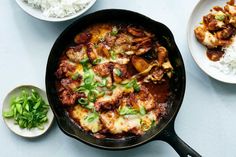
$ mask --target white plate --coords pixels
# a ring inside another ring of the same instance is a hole
[[[85,8],[75,14],[74,14],[70,16],[61,18],[49,17],[44,16],[41,10],[39,9],[34,8],[28,5],[27,3],[23,2],[23,0],[16,0],[17,3],[24,11],[32,16],[41,20],[55,22],[57,22],[69,20],[77,17],[81,15],[85,12],[95,4],[96,0],[92,0]]]
[[[3,118],[4,120],[4,121],[10,130],[14,132],[16,134],[23,137],[29,137],[27,138],[37,137],[43,134],[48,130],[51,125],[53,121],[54,117],[53,113],[50,107],[47,115],[48,119],[48,122],[47,122],[43,125],[45,129],[41,130],[37,128],[27,129],[23,129],[19,127],[19,125],[14,124],[14,119]],[[12,97],[17,96],[20,94],[23,89],[29,90],[33,89],[38,92],[46,103],[48,104],[48,102],[46,94],[43,90],[37,87],[30,85],[25,85],[14,88],[12,91],[11,91],[8,93],[3,102],[2,115],[4,111],[9,111],[10,105],[10,101]]]
[[[194,9],[190,17],[188,24],[188,32],[187,36],[189,48],[192,55],[195,61],[201,69],[211,77],[223,82],[229,83],[236,84],[236,77],[232,75],[227,75],[217,69],[213,66],[214,62],[210,61],[207,57],[206,53],[206,49],[203,45],[198,42],[194,34],[194,29],[198,26],[199,26],[203,16],[208,14],[210,10],[211,9],[215,6],[220,6],[222,7],[227,4],[225,3],[229,0],[200,0],[199,2]]]

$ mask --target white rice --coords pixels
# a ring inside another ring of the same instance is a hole
[[[74,14],[85,8],[92,0],[22,0],[27,3],[34,8],[41,9],[41,12],[42,10],[44,16],[49,17],[55,17],[60,18],[69,16]]]
[[[225,52],[223,56],[219,61],[214,64],[214,68],[215,66],[218,70],[227,75],[235,75],[236,77],[236,37],[234,37],[234,41],[233,42],[229,47],[225,48],[224,47],[224,52]]]

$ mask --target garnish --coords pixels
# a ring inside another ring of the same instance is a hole
[[[37,92],[33,89],[30,90],[32,91],[22,90],[20,95],[14,98],[12,98],[12,100],[10,104],[10,110],[6,112],[3,112],[3,116],[6,118],[14,118],[16,124],[20,126],[20,128],[28,128],[26,129],[36,128],[43,129],[43,124],[48,121],[47,114],[47,113],[49,109],[49,105],[45,103],[45,102],[39,94],[38,92]]]

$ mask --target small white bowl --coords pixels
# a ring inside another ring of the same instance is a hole
[[[28,3],[23,2],[23,0],[16,0],[17,4],[27,13],[32,16],[38,19],[46,21],[57,22],[66,21],[77,17],[83,14],[84,13],[95,4],[96,0],[92,0],[85,8],[78,12],[70,16],[64,17],[63,18],[49,17],[44,16],[42,11],[40,9],[34,8],[27,4]]]
[[[220,6],[222,7],[226,5],[227,0],[200,0],[196,6],[195,7],[191,15],[188,23],[187,32],[188,45],[193,58],[197,64],[204,72],[210,76],[215,79],[223,82],[228,83],[236,84],[236,77],[233,75],[227,75],[213,66],[214,62],[210,61],[207,56],[206,53],[206,47],[199,43],[196,38],[194,33],[194,29],[198,26],[199,26],[203,16],[208,14],[213,7],[216,6]]]
[[[19,127],[19,125],[14,124],[15,122],[13,118],[4,118],[3,116],[4,121],[9,129],[16,134],[20,136],[30,138],[37,137],[45,133],[50,127],[53,121],[54,117],[53,113],[50,106],[47,114],[48,120],[43,126],[45,128],[42,130],[37,128],[27,129],[28,128],[23,129]],[[13,89],[13,90],[8,93],[3,102],[2,115],[4,111],[9,111],[10,107],[10,101],[12,97],[17,96],[20,94],[23,89],[28,90],[29,90],[33,89],[39,93],[45,102],[46,103],[48,104],[48,102],[46,94],[43,90],[37,87],[30,85],[23,85]]]

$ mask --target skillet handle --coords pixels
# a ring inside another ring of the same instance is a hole
[[[194,150],[180,138],[179,138],[174,129],[174,124],[172,121],[167,127],[166,129],[161,132],[160,136],[156,137],[156,139],[164,141],[171,145],[179,155],[181,157],[201,157],[201,155]]]

